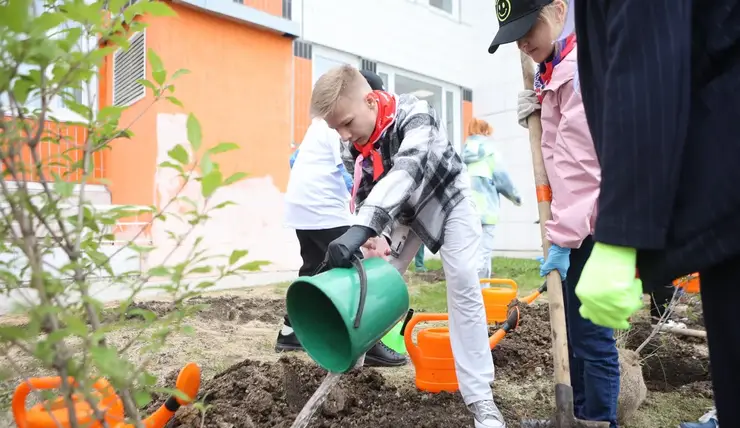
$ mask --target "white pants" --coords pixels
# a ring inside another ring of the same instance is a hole
[[[492,256],[494,248],[494,239],[495,225],[482,225],[482,232],[478,254],[478,267],[477,272],[480,279],[490,278],[492,274],[492,270],[491,266],[492,262]],[[484,288],[489,286],[488,284],[482,285]]]
[[[494,367],[488,337],[488,329],[483,301],[477,273],[477,256],[481,232],[481,225],[471,199],[466,198],[457,205],[449,215],[444,227],[444,243],[440,250],[446,281],[451,346],[460,390],[466,405],[482,400],[492,400],[491,384],[494,379]],[[389,262],[403,274],[413,259],[422,243],[419,237],[407,227],[397,227],[392,234],[392,247],[398,254],[389,258]]]

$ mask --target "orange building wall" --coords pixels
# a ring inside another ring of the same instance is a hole
[[[473,103],[470,101],[463,101],[462,106],[462,116],[463,136],[465,140],[469,136],[468,129],[469,125],[473,118]]]
[[[276,16],[282,16],[282,0],[241,0],[242,4],[252,7]]]
[[[283,36],[219,18],[175,4],[170,4],[178,16],[148,19],[146,46],[156,51],[170,74],[183,67],[191,73],[177,78],[175,96],[185,105],[182,109],[163,100],[147,110],[131,129],[135,135],[130,141],[115,141],[109,168],[113,204],[150,204],[154,202],[154,176],[157,152],[157,113],[194,113],[201,123],[204,149],[225,141],[238,143],[242,148],[217,158],[225,177],[236,171],[245,171],[252,177],[270,175],[276,186],[283,191],[287,185],[290,132],[292,41]],[[121,123],[126,124],[150,105],[152,94],[148,94],[147,99],[139,101],[125,113]]]
[[[296,144],[300,144],[310,123],[310,101],[312,89],[312,61],[303,57],[294,56],[294,125],[293,140]]]

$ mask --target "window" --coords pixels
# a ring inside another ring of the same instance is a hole
[[[68,93],[76,102],[89,105],[91,101],[94,103],[93,108],[97,108],[97,95],[98,83],[97,76],[94,75],[88,82],[81,82],[81,88],[68,88]],[[80,121],[85,120],[67,107],[61,96],[55,96],[48,101],[49,114],[61,121]],[[88,52],[97,48],[98,39],[96,34],[88,34],[80,38],[74,49],[81,52]],[[79,23],[68,21],[58,26],[49,30],[50,37],[63,38],[68,34],[64,31],[81,25]],[[41,109],[40,93],[31,93],[23,106],[30,110]],[[39,15],[45,11],[48,6],[41,0],[34,0],[32,5],[34,14]],[[27,64],[19,64],[18,75],[27,75],[34,68]],[[6,94],[0,94],[0,103],[6,106],[10,103]],[[137,0],[130,0],[129,3],[135,2]],[[52,72],[50,67],[48,73]]]
[[[435,10],[443,12],[455,18],[459,17],[460,11],[460,0],[428,0],[428,3],[432,10]]]
[[[146,96],[146,88],[137,80],[146,78],[146,61],[145,30],[136,34],[130,38],[130,45],[128,50],[119,49],[113,56],[113,105],[118,106],[128,106],[142,99]]]
[[[440,127],[445,130],[451,143],[459,150],[462,142],[462,113],[460,91],[460,87],[451,85],[405,71],[397,70],[382,64],[378,64],[378,75],[382,78],[387,90],[397,94],[412,94],[419,98],[427,101],[434,109],[440,119]]]
[[[435,7],[444,11],[451,14],[453,13],[453,0],[429,0],[429,2],[430,6]]]
[[[312,87],[321,75],[333,68],[345,64],[349,64],[359,68],[360,66],[360,59],[356,56],[326,48],[319,46],[313,45],[312,56]]]
[[[455,134],[454,135],[455,130],[454,121],[455,123],[454,100],[454,94],[450,91],[445,91],[445,99],[446,105],[445,109],[446,123],[446,127],[448,138],[452,142],[456,141]]]

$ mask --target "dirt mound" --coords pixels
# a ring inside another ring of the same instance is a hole
[[[518,327],[504,338],[493,351],[493,356],[496,369],[497,377],[511,381],[515,381],[552,374],[552,361],[549,316],[549,310],[547,305],[541,304],[532,306],[523,306],[520,310],[520,322]]]
[[[284,356],[276,363],[263,363],[246,360],[229,368],[203,385],[199,398],[204,400],[208,407],[204,420],[198,411],[192,408],[185,408],[179,412],[169,427],[200,428],[203,421],[205,427],[228,428],[290,427],[297,415],[324,378],[327,373],[313,364],[291,357]],[[469,426],[472,417],[457,394],[428,394],[410,390],[401,390],[388,384],[380,373],[372,369],[364,368],[346,374],[314,417],[309,427],[371,427],[375,428],[420,427],[448,427]],[[502,409],[516,427],[519,415],[510,411],[506,403],[499,403]],[[147,410],[157,408],[156,403]]]
[[[666,333],[659,333],[641,351],[643,377],[648,388],[653,391],[670,392],[680,387],[698,382],[706,382],[711,380],[709,370],[708,356],[700,349],[705,345],[696,344],[692,339]],[[635,322],[627,337],[625,346],[629,349],[635,349],[651,334],[653,326],[647,321]]]
[[[284,300],[268,299],[246,298],[226,295],[214,297],[197,297],[187,300],[187,305],[202,306],[195,316],[201,319],[208,320],[231,321],[239,323],[245,323],[256,320],[267,323],[276,323],[281,320],[284,312]],[[162,316],[174,310],[174,306],[172,302],[148,301],[133,304],[129,310],[131,313],[130,318],[138,318],[142,316],[131,309],[141,309],[150,311],[158,316]]]
[[[552,362],[548,305],[541,304],[521,308],[521,320],[518,328],[503,339],[493,352],[498,377],[510,381],[524,380],[539,376],[552,374]],[[665,333],[655,336],[641,352],[643,376],[647,387],[652,391],[668,392],[680,387],[698,382],[710,381],[708,357],[702,349],[703,344],[696,339]],[[648,319],[644,319],[634,323],[627,337],[626,348],[634,350],[649,336],[652,327]]]

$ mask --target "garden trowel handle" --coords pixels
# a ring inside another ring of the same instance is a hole
[[[356,255],[355,256],[352,261],[353,266],[357,269],[360,281],[360,294],[358,308],[355,316],[354,325],[355,330],[360,327],[361,319],[364,309],[367,291],[367,275],[364,266],[360,257]]]

